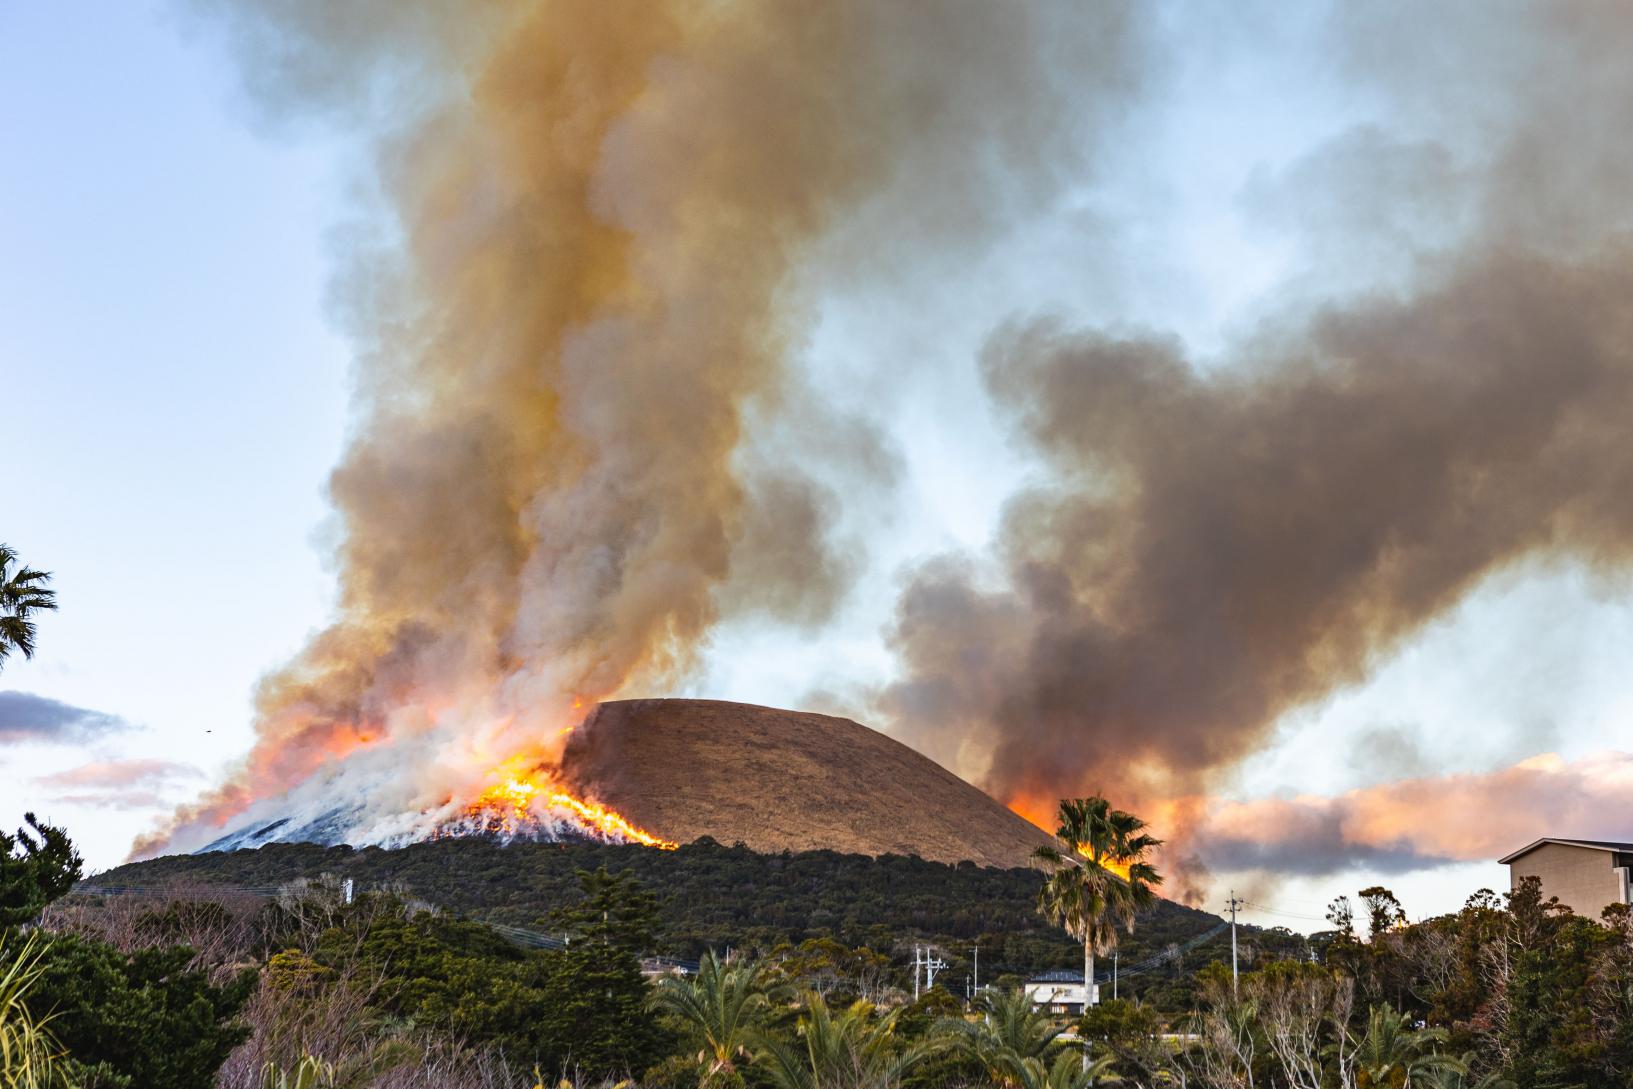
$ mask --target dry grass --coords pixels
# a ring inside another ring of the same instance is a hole
[[[966,860],[1001,867],[1030,866],[1032,852],[1052,838],[984,793],[903,744],[848,719],[722,701],[675,699],[606,701],[571,737],[564,758],[564,770],[571,783],[654,834],[682,844],[706,835],[726,845],[741,842],[762,853],[824,849],[872,855],[897,854],[950,863]]]

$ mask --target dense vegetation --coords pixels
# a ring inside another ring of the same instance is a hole
[[[931,941],[950,965],[944,978],[960,995],[979,941],[982,980],[1082,964],[1082,946],[1038,914],[1037,899],[1043,878],[1037,871],[940,864],[913,857],[847,855],[826,851],[763,855],[704,839],[675,851],[585,842],[556,844],[447,838],[393,850],[290,844],[197,856],[175,856],[119,867],[94,879],[97,885],[152,887],[181,883],[267,888],[324,874],[352,878],[360,889],[389,888],[458,914],[518,926],[549,929],[549,914],[579,899],[578,871],[600,869],[634,878],[655,894],[659,923],[655,951],[693,960],[709,949],[763,951],[819,938],[885,953],[905,984],[914,941]],[[1163,900],[1141,915],[1133,934],[1124,937],[1119,956],[1125,965],[1189,940],[1220,923],[1218,917]],[[1129,985],[1168,1009],[1188,1006],[1190,970],[1228,952],[1228,936],[1222,936]],[[1304,946],[1286,934],[1243,930],[1249,957],[1265,949],[1289,955]]]
[[[1038,875],[819,854],[764,858],[705,842],[672,854],[586,845],[523,849],[466,841],[400,853],[290,848],[159,862],[121,875],[188,877],[192,886],[138,894],[62,896],[80,864],[61,830],[33,823],[0,847],[0,1050],[18,1059],[0,1083],[25,1089],[289,1089],[528,1089],[567,1077],[580,1087],[631,1076],[652,1089],[858,1089],[1082,1089],[1101,1084],[1239,1089],[1596,1089],[1633,1083],[1633,910],[1615,906],[1593,921],[1543,899],[1534,880],[1505,898],[1481,891],[1458,913],[1411,925],[1388,889],[1363,889],[1360,910],[1335,900],[1330,930],[1305,942],[1258,934],[1253,963],[1235,987],[1224,964],[1190,961],[1181,986],[1142,984],[1136,998],[1103,1002],[1074,1026],[1040,1013],[1014,988],[993,987],[970,1003],[939,986],[913,1000],[898,952],[906,934],[923,937],[971,910],[978,927],[1008,920],[1050,954],[1080,949],[1036,920]],[[643,979],[641,955],[728,931],[733,914],[710,902],[687,909],[683,898],[707,894],[778,906],[801,890],[816,899],[822,880],[839,882],[857,902],[834,928],[771,926],[727,957],[705,952],[696,976]],[[479,873],[503,890],[515,883],[494,865],[534,856],[552,863],[532,866],[524,884],[553,890],[552,902],[508,899],[511,917],[571,938],[564,948],[529,948],[460,913],[430,907],[391,881],[434,860],[483,859],[437,885],[480,903]],[[290,881],[270,897],[235,888],[304,858],[304,865],[378,879],[348,904],[338,878]],[[1138,919],[1135,933],[1199,915],[1169,906]],[[843,934],[887,936],[877,949],[842,943]],[[888,921],[906,911],[910,920],[893,934]]]

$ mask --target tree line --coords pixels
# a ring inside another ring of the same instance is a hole
[[[648,981],[641,966],[662,928],[661,901],[632,871],[578,869],[575,893],[543,920],[570,939],[562,949],[525,949],[483,923],[420,901],[405,887],[375,887],[348,901],[337,878],[293,881],[271,899],[200,884],[157,895],[99,898],[68,894],[82,867],[64,832],[34,819],[0,841],[0,1084],[10,1089],[342,1089],[500,1089],[633,1083],[658,1089],[927,1089],[965,1085],[1019,1089],[1192,1086],[1202,1089],[1444,1089],[1626,1086],[1633,1075],[1633,913],[1618,905],[1596,920],[1575,916],[1529,881],[1505,897],[1481,891],[1459,912],[1412,925],[1388,889],[1362,889],[1359,912],[1343,897],[1331,906],[1332,929],[1282,954],[1265,947],[1238,982],[1220,960],[1188,972],[1195,1001],[1175,1011],[1138,998],[1102,1001],[1077,1018],[1053,1018],[1036,1008],[1013,979],[995,981],[970,1001],[941,984],[913,998],[892,954],[822,936],[703,952],[696,975]],[[1139,825],[1092,798],[1064,813],[1053,873],[1032,885],[1032,911],[1056,922],[1081,953],[1097,957],[1145,926],[1136,885],[1154,886]]]

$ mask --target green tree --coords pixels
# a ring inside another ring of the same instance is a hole
[[[1086,1011],[1079,1023],[1079,1033],[1084,1040],[1103,1047],[1114,1060],[1118,1072],[1141,1084],[1154,1084],[1171,1064],[1173,1049],[1160,1037],[1166,1026],[1163,1020],[1154,1010],[1134,1000],[1118,998],[1099,1004]]]
[[[117,1074],[102,1081],[148,1089],[210,1089],[219,1066],[248,1033],[235,1018],[255,985],[255,972],[248,971],[226,986],[213,986],[204,972],[188,968],[194,953],[185,947],[147,949],[126,955],[108,944],[60,934],[46,949],[41,973],[29,1000],[32,1009],[49,1012],[53,1034],[76,1063]]]
[[[1392,891],[1382,886],[1373,886],[1362,890],[1358,893],[1366,907],[1370,941],[1376,942],[1385,934],[1403,924],[1407,920],[1404,909]]]
[[[33,921],[47,904],[67,893],[81,875],[82,862],[67,834],[60,828],[38,821],[33,812],[24,815],[25,826],[12,835],[0,832],[0,932]]]
[[[671,977],[661,980],[652,999],[655,1007],[682,1025],[688,1048],[695,1047],[701,1071],[700,1085],[705,1087],[720,1082],[742,1085],[743,1079],[737,1063],[752,1058],[752,1046],[763,1028],[772,1002],[764,962],[723,960],[712,951],[704,956],[694,979]]]
[[[523,949],[480,924],[427,911],[410,916],[399,902],[369,895],[343,911],[317,939],[310,967],[289,956],[274,957],[268,968],[274,982],[320,972],[333,979],[350,973],[381,980],[372,1004],[385,1015],[448,1032],[475,1045],[496,1045],[519,1063],[559,1064],[571,1038],[552,1018],[555,1007],[573,997],[558,954]]]
[[[49,1020],[52,1034],[65,1053],[60,1060],[68,1081],[76,1087],[139,1086],[143,1089],[208,1089],[227,1054],[246,1034],[235,1018],[254,984],[253,970],[227,986],[213,986],[204,972],[189,968],[194,952],[186,947],[152,948],[128,955],[104,942],[63,933],[41,948],[32,972],[26,1005],[34,1017]],[[66,832],[26,814],[25,825],[14,835],[0,834],[0,936],[36,919],[44,907],[69,891],[81,874],[81,860]]]
[[[1034,856],[1051,871],[1039,895],[1038,910],[1083,944],[1086,1005],[1092,997],[1095,955],[1110,952],[1118,944],[1119,930],[1133,931],[1136,914],[1156,902],[1154,887],[1162,881],[1147,855],[1162,842],[1145,833],[1146,823],[1129,812],[1113,809],[1105,798],[1096,796],[1060,802],[1056,835],[1066,850],[1040,846]]]
[[[36,628],[33,616],[36,612],[56,609],[55,591],[48,588],[49,573],[23,566],[16,552],[7,545],[0,544],[0,668],[13,651],[21,652],[25,658],[32,658],[34,653]]]
[[[638,1075],[663,1054],[664,1037],[648,1008],[650,989],[641,972],[640,957],[653,948],[657,923],[656,900],[633,876],[610,873],[604,866],[593,872],[579,871],[582,900],[553,914],[554,923],[572,935],[567,950],[561,954],[561,973],[547,1025],[550,1036],[564,1045],[571,1064],[587,1075],[599,1077],[628,1073]]]

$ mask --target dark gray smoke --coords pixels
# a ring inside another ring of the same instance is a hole
[[[889,634],[904,670],[879,703],[910,738],[1038,817],[1061,795],[1095,789],[1155,801],[1194,791],[1266,741],[1278,718],[1355,682],[1492,574],[1522,561],[1567,562],[1619,577],[1633,559],[1633,241],[1633,158],[1622,136],[1633,117],[1632,24],[1621,7],[1505,6],[1443,10],[1345,6],[1327,30],[1352,79],[1393,107],[1394,130],[1370,120],[1278,178],[1258,177],[1247,196],[1295,236],[1326,289],[1292,283],[1283,304],[1222,363],[1193,360],[1175,337],[1143,330],[1082,328],[1054,319],[1018,320],[992,338],[981,363],[985,385],[1041,479],[1008,505],[992,562],[943,556],[912,573]]]

